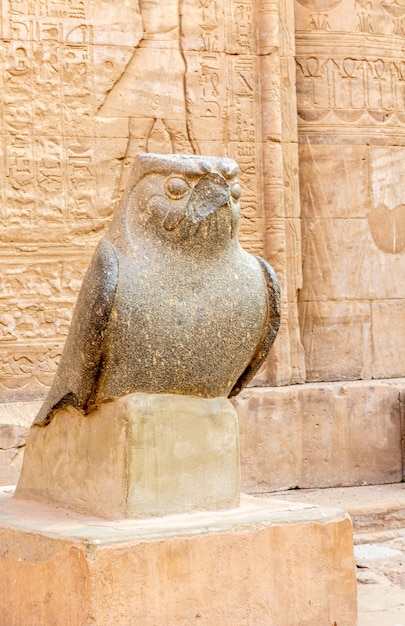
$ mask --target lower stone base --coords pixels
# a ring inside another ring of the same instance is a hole
[[[347,515],[339,510],[243,496],[240,508],[222,512],[185,514],[145,520],[122,520],[113,522],[43,505],[15,500],[3,490],[0,496],[0,612],[2,624],[54,626],[61,624],[80,626],[187,626],[200,623],[209,626],[356,626],[356,592],[351,523]]]
[[[315,383],[275,388],[247,388],[233,400],[239,416],[242,475],[242,489],[249,493],[260,493],[295,488],[312,488],[394,483],[403,481],[403,455],[405,448],[401,449],[401,439],[405,441],[403,430],[405,426],[405,379],[392,380],[321,383]]]
[[[30,426],[36,414],[40,409],[42,402],[10,402],[8,403],[0,403],[0,485],[14,485],[18,480],[20,475],[25,445]]]
[[[104,404],[87,416],[72,408],[57,410],[49,426],[31,426],[27,442],[21,474],[16,491],[16,497],[69,508],[82,513],[113,519],[161,516],[170,514],[231,508],[239,506],[240,474],[238,425],[236,412],[229,400],[222,398],[208,399],[171,394],[152,394],[134,393]]]

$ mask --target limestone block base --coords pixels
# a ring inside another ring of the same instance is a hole
[[[47,427],[33,426],[28,437],[22,471],[15,497],[63,506],[77,511],[110,519],[156,516],[199,510],[218,510],[238,506],[240,491],[240,470],[237,415],[231,403],[224,398],[210,399],[163,394],[157,395],[136,393],[102,405],[98,410],[86,416],[72,408],[58,411]]]
[[[16,500],[2,491],[0,495],[0,612],[4,624],[53,626],[60,624],[79,626],[187,626],[202,624],[209,626],[356,626],[356,589],[351,522],[345,512],[302,504],[242,496],[241,506],[234,510],[188,514],[149,519],[109,521],[43,505]]]
[[[383,381],[369,381],[318,383],[275,388],[247,388],[233,400],[238,413],[240,428],[242,479],[242,488],[245,492],[260,493],[295,488],[310,488],[348,486],[371,484],[396,483],[402,481],[403,455],[401,448],[404,424],[402,397],[405,391],[405,379],[394,379]]]
[[[20,475],[24,449],[30,426],[42,403],[40,402],[10,402],[8,403],[0,403],[0,485],[15,485]]]

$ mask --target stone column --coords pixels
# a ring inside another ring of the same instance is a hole
[[[301,242],[296,113],[296,98],[294,52],[294,20],[293,3],[289,0],[285,2],[263,0],[259,3],[258,22],[261,94],[262,158],[263,192],[265,224],[264,229],[264,254],[277,269],[282,291],[282,317],[280,330],[266,369],[256,381],[257,385],[268,384],[279,385],[305,382],[304,355],[299,333],[297,299],[302,280],[301,269]]]

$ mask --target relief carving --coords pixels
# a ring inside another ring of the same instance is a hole
[[[153,151],[160,146],[160,152],[171,153],[181,152],[192,153],[196,151],[190,135],[187,119],[185,76],[186,72],[186,63],[180,43],[181,29],[180,0],[163,4],[146,0],[138,0],[143,26],[143,35],[124,72],[108,94],[97,114],[101,117],[129,117],[129,137],[120,185],[120,191],[124,190],[135,155],[142,151]]]
[[[236,45],[238,53],[251,54],[254,50],[254,38],[253,15],[253,7],[250,0],[242,0],[239,2],[232,2],[231,6],[232,18],[231,16],[232,36],[232,42]]]
[[[321,120],[329,113],[334,112],[334,124],[358,122],[364,115],[365,121],[386,122],[394,115],[396,124],[403,124],[405,120],[405,92],[404,88],[405,66],[404,61],[378,58],[370,59],[347,57],[343,58],[311,57],[297,59],[298,74],[297,83],[300,96],[299,101],[299,117],[309,123]]]
[[[328,14],[324,14],[320,13],[320,14],[311,15],[310,22],[311,20],[311,26],[312,26],[311,30],[318,31],[327,31],[331,30],[331,27],[328,21]]]
[[[322,31],[332,31],[338,33],[366,33],[378,36],[389,36],[394,35],[404,38],[404,27],[405,9],[404,0],[340,0],[336,2],[332,0],[296,0],[296,24],[298,32],[309,32],[315,30]]]
[[[46,392],[50,385],[57,368],[58,363],[61,355],[63,344],[58,346],[54,344],[46,349],[41,346],[32,346],[32,349],[28,352],[19,347],[15,348],[11,347],[2,350],[0,354],[0,390],[2,401],[6,402],[21,399],[29,399],[38,395]]]
[[[386,12],[391,15],[397,19],[405,16],[405,4],[404,0],[392,0],[385,2],[381,2],[381,5]]]
[[[340,4],[342,0],[297,0],[300,4],[306,8],[311,11],[317,11],[321,12],[328,11],[333,9]]]
[[[374,29],[371,21],[371,17],[369,13],[362,12],[362,13],[357,14],[358,16],[358,30],[361,32],[369,33],[373,33]]]

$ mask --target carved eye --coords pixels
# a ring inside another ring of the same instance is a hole
[[[188,184],[184,179],[177,177],[171,177],[166,183],[166,191],[167,195],[174,199],[179,199],[182,197],[188,192],[190,188]]]
[[[165,215],[170,208],[171,205],[168,199],[163,196],[155,195],[148,199],[144,206],[140,205],[141,209],[147,213],[152,216],[158,214]]]
[[[241,188],[239,184],[240,183],[234,183],[231,188],[231,194],[234,200],[239,200],[239,199],[241,196]]]

